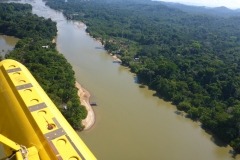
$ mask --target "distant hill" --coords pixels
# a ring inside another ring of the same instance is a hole
[[[159,1],[155,1],[155,3],[160,3],[172,8],[176,8],[186,12],[200,14],[207,14],[217,16],[225,17],[236,16],[240,16],[240,9],[233,10],[223,6],[219,7],[211,8],[213,7],[200,6],[186,5],[178,3],[168,2]]]

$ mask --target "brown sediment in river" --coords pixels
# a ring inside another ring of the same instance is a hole
[[[81,105],[85,106],[88,112],[87,116],[86,118],[82,120],[82,124],[85,126],[84,130],[88,130],[89,129],[94,125],[95,121],[95,114],[89,102],[90,97],[90,93],[85,89],[84,89],[77,81],[75,85],[78,89],[78,96],[80,97]]]

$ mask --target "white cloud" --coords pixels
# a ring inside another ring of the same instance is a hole
[[[240,8],[240,0],[162,0],[160,1],[173,2],[177,2],[185,4],[197,5],[202,6],[215,7],[224,6],[229,8],[234,9]]]

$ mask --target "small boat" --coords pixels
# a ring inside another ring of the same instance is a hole
[[[93,106],[97,106],[98,105],[97,102],[93,102],[89,105]]]

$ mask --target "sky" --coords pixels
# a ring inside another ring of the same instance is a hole
[[[231,9],[235,9],[240,8],[240,0],[161,0],[159,1],[172,2],[178,2],[184,4],[200,6],[215,7],[224,6]]]

